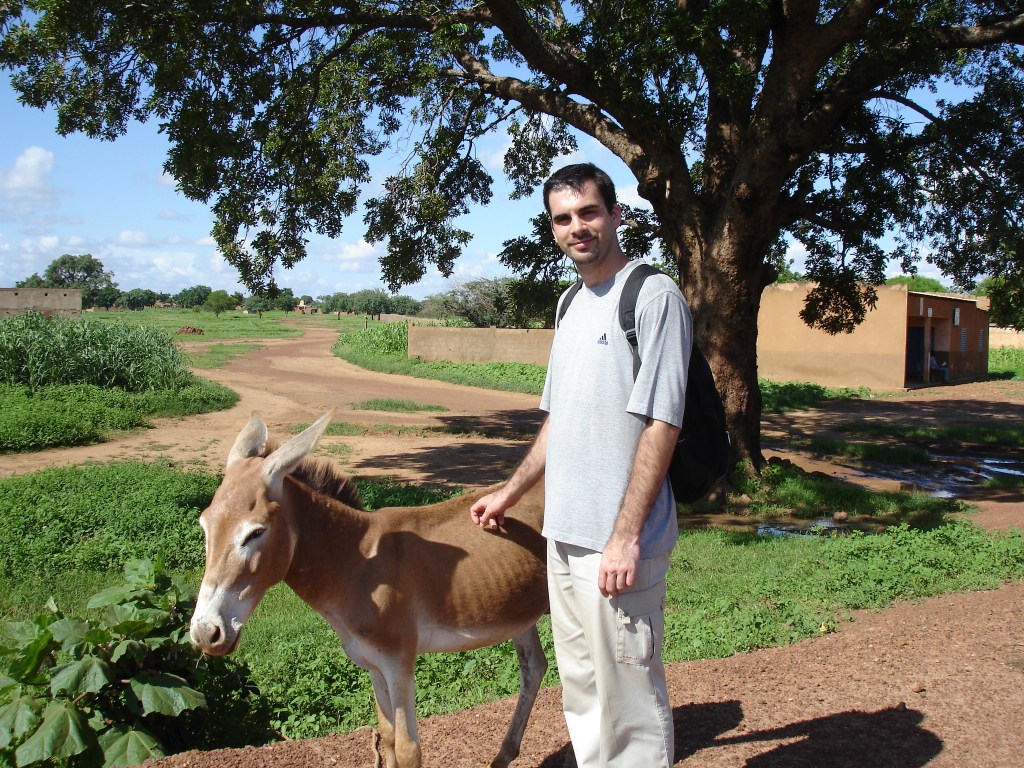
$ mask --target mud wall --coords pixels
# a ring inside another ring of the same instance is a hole
[[[10,317],[32,311],[36,311],[48,316],[60,316],[79,320],[82,312],[82,298],[80,289],[48,288],[0,288],[0,319]]]

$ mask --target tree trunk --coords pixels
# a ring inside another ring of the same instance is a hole
[[[749,462],[757,472],[765,465],[760,439],[762,401],[758,383],[757,362],[758,315],[765,282],[763,262],[766,245],[763,241],[764,226],[737,211],[725,211],[713,221],[699,221],[683,206],[672,206],[663,198],[654,204],[663,228],[663,236],[674,254],[679,267],[681,288],[693,312],[695,340],[707,357],[723,400],[732,438],[734,460]]]

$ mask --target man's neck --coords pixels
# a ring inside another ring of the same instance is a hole
[[[629,263],[629,259],[620,250],[609,254],[598,262],[590,265],[578,265],[578,270],[583,283],[589,288],[602,284],[611,279]]]

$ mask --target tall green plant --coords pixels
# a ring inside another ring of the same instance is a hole
[[[0,321],[0,383],[27,387],[33,391],[44,386],[64,384],[91,384],[102,387],[118,388],[133,392],[172,388],[180,384],[189,374],[184,358],[166,332],[147,326],[103,323],[89,320],[75,321],[57,317],[49,318],[38,313],[27,313]]]

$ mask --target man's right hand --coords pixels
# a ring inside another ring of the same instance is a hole
[[[515,503],[508,498],[506,493],[501,489],[480,498],[470,507],[470,513],[473,523],[487,530],[496,530],[505,523],[505,511]]]

